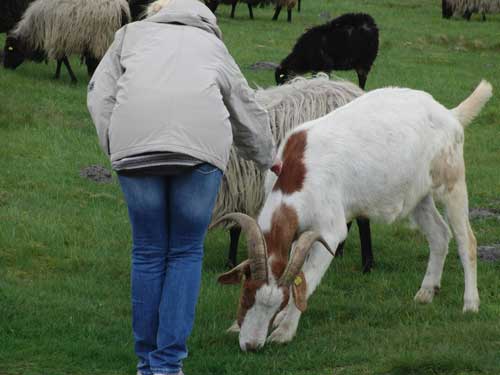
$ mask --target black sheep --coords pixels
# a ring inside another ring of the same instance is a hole
[[[355,14],[349,13],[336,18],[325,24],[313,27],[304,33],[297,41],[292,51],[281,63],[275,71],[275,77],[277,84],[282,84],[295,75],[309,72],[316,73],[321,71],[329,73],[333,70],[356,70],[360,87],[364,89],[368,73],[377,55],[379,42],[378,35],[378,29],[373,18],[369,15],[360,13]]]

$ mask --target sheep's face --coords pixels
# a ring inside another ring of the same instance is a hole
[[[275,71],[275,79],[277,84],[279,85],[283,84],[290,79],[290,74],[287,69],[283,68],[281,65],[277,67]]]
[[[10,36],[8,36],[5,43],[4,49],[3,64],[5,68],[16,69],[25,59],[25,55],[22,48],[21,44],[17,38]]]
[[[249,267],[246,265],[242,267],[239,266],[223,275],[219,276],[219,282],[223,284],[234,284],[239,283],[241,279],[244,279],[242,286],[241,294],[237,316],[237,323],[239,327],[239,343],[242,351],[254,351],[259,349],[264,346],[268,333],[270,327],[277,313],[283,309],[288,304],[289,298],[289,292],[288,288],[278,286],[274,280],[270,283],[252,279]]]

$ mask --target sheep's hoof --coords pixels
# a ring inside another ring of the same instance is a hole
[[[269,342],[282,343],[286,343],[291,341],[295,335],[296,332],[296,328],[295,330],[291,327],[289,322],[282,322],[277,329],[274,330],[268,338],[267,341]]]
[[[476,298],[472,299],[466,299],[464,300],[463,313],[469,313],[469,312],[473,313],[477,313],[479,309],[479,298]]]
[[[433,288],[421,288],[417,293],[414,298],[416,302],[424,304],[431,303],[433,299],[433,297],[435,293],[435,289]]]

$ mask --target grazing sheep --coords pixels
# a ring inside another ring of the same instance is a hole
[[[67,57],[73,54],[79,54],[87,65],[89,76],[93,73],[99,62],[113,40],[115,32],[123,25],[129,22],[130,18],[129,6],[126,0],[36,0],[26,10],[21,20],[8,35],[4,50],[4,68],[16,69],[25,59],[40,61],[41,56],[57,60],[57,68],[55,78],[59,78],[62,63],[64,63],[71,77],[72,83],[77,81],[72,71]]]
[[[483,21],[486,20],[486,13],[500,13],[500,0],[442,0],[442,14],[443,18],[451,18],[454,14],[458,14],[469,21],[473,13],[481,13]]]
[[[12,29],[15,25],[21,18],[24,12],[31,2],[35,0],[2,0],[0,3],[0,33],[7,32]]]
[[[372,17],[366,14],[359,13],[357,14],[345,14],[325,24],[313,27],[304,33],[297,41],[292,51],[281,63],[275,71],[275,77],[277,84],[282,84],[294,75],[310,72],[330,72],[334,70],[356,70],[360,87],[364,89],[368,73],[378,53],[379,37],[378,29]]]
[[[436,208],[434,198],[445,204],[448,221],[454,233],[464,271],[465,288],[463,312],[477,312],[479,307],[477,279],[476,240],[469,223],[468,201],[463,154],[464,130],[492,95],[492,86],[484,80],[469,97],[454,109],[448,110],[425,92],[398,88],[388,88],[371,91],[326,116],[295,128],[287,137],[278,151],[278,161],[283,164],[279,177],[268,175],[274,182],[257,221],[241,213],[230,214],[220,219],[239,222],[248,239],[248,260],[218,278],[221,284],[237,284],[244,278],[238,314],[239,342],[242,351],[257,350],[267,341],[288,342],[295,336],[301,314],[307,309],[307,301],[320,282],[333,257],[333,250],[347,235],[346,222],[360,215],[390,223],[410,215],[426,237],[431,250],[426,273],[414,300],[421,303],[430,303],[441,284],[441,277],[451,235],[449,227]],[[277,327],[267,339],[269,326]],[[329,250],[331,254],[326,253],[317,241]]]
[[[282,86],[265,89],[259,89],[256,93],[257,101],[269,112],[271,128],[276,144],[280,143],[288,132],[303,123],[324,116],[337,108],[349,102],[364,92],[348,81],[331,81],[325,74],[321,74],[317,77],[312,79],[297,78],[290,83]],[[213,223],[229,212],[238,211],[243,212],[251,216],[256,217],[264,201],[265,196],[264,187],[264,174],[258,170],[254,164],[237,156],[235,149],[232,149],[228,165],[222,183],[212,218]],[[370,270],[373,259],[371,250],[369,222],[358,221],[362,243],[363,267],[365,272]],[[236,264],[236,256],[240,227],[231,227],[230,232],[231,237],[228,263],[233,266]]]
[[[287,9],[287,21],[290,22],[292,21],[292,9],[296,6],[297,2],[297,0],[276,0],[276,5],[275,12],[273,16],[272,20],[275,21],[277,20],[281,11],[282,7],[286,7]],[[299,1],[299,12],[300,10],[300,0]]]
[[[205,3],[214,14],[219,4],[223,4],[230,5],[232,6],[231,10],[231,14],[230,17],[234,19],[236,7],[238,2],[243,2],[247,4],[249,12],[250,19],[254,19],[253,12],[253,8],[261,3],[261,0],[205,0]]]

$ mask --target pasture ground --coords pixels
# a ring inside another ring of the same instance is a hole
[[[71,60],[80,82],[72,87],[64,70],[62,81],[52,81],[55,65],[26,63],[15,71],[0,70],[0,375],[101,375],[136,374],[130,323],[129,288],[130,235],[125,204],[115,178],[113,184],[98,184],[79,176],[80,169],[94,164],[109,165],[98,147],[95,131],[86,109],[86,72],[75,57]],[[239,291],[236,287],[219,287],[215,276],[224,270],[228,234],[222,231],[213,231],[207,238],[203,282],[194,331],[189,343],[190,355],[185,362],[186,375],[226,374],[347,375],[370,374],[410,375],[445,374],[449,375],[500,374],[500,262],[478,261],[478,282],[481,300],[480,313],[462,315],[463,272],[453,241],[446,264],[440,293],[431,305],[421,306],[412,302],[426,269],[428,250],[424,237],[402,223],[393,226],[373,225],[373,238],[376,267],[370,275],[361,275],[357,231],[351,231],[343,257],[335,260],[304,313],[295,340],[286,346],[269,345],[255,355],[240,352],[236,337],[224,333],[234,317]],[[249,21],[245,4],[238,7],[236,20],[229,19],[229,8],[221,5],[218,16],[228,47],[252,85],[273,86],[273,71],[251,71],[248,66],[259,61],[278,61],[287,54],[297,37],[308,27],[325,21],[319,16],[326,11],[333,16],[360,10],[371,14],[380,26],[380,52],[367,82],[367,90],[385,86],[404,86],[426,90],[447,107],[453,107],[467,96],[482,78],[490,80],[497,92],[476,121],[467,129],[465,150],[470,207],[500,210],[500,15],[489,16],[485,23],[476,14],[471,21],[441,19],[439,0],[303,0],[303,11],[288,25],[283,14],[278,22],[271,22],[272,8],[255,9],[256,20]],[[500,221],[496,215],[471,222],[480,246],[500,243]],[[338,72],[339,76],[355,80],[354,72]]]

